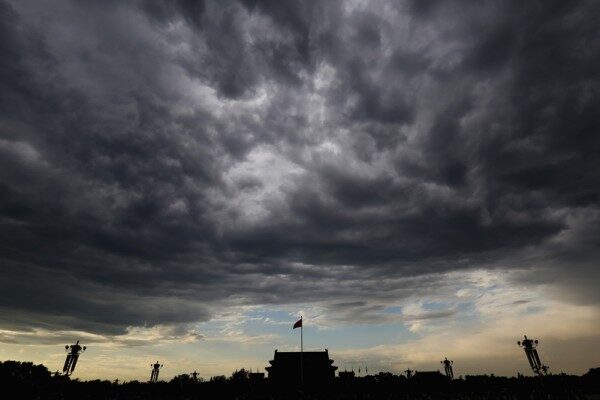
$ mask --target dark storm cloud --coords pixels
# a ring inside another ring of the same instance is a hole
[[[341,320],[375,321],[387,302],[443,287],[436,274],[484,266],[530,268],[543,274],[518,276],[519,284],[555,282],[562,297],[588,273],[587,286],[593,289],[598,248],[598,130],[600,45],[595,34],[600,7],[591,2],[485,2],[472,7],[453,2],[375,3],[368,7],[336,2],[166,2],[155,0],[132,3],[0,3],[0,252],[2,259],[1,326],[11,329],[74,329],[109,335],[122,334],[131,326],[179,325],[208,319],[216,308],[229,304],[276,304],[307,300],[323,302]],[[581,290],[573,301],[599,301],[593,290]]]

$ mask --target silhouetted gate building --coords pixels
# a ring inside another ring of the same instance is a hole
[[[269,361],[271,366],[266,367],[269,381],[278,386],[288,389],[296,389],[300,388],[301,364],[301,354],[302,356],[303,383],[304,389],[318,389],[326,386],[333,382],[337,366],[332,365],[334,361],[329,358],[327,348],[325,351],[295,352],[283,352],[275,351],[273,360]]]
[[[449,383],[450,379],[445,375],[439,372],[439,371],[421,371],[415,372],[411,379],[414,382],[420,385],[425,386],[431,389],[434,388],[443,388]]]

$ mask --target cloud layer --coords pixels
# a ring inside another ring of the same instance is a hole
[[[184,326],[209,319],[226,306],[304,303],[310,301],[323,305],[339,323],[380,321],[384,306],[409,297],[434,293],[446,284],[447,273],[489,268],[512,271],[513,285],[550,285],[552,295],[575,304],[598,304],[599,206],[598,131],[600,43],[597,39],[598,3],[587,1],[482,2],[475,5],[458,2],[326,2],[248,1],[232,2],[151,0],[132,2],[0,2],[0,286],[0,328],[17,332],[77,330],[104,336],[124,335],[134,327]]]

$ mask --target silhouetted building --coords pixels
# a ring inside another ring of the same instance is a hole
[[[264,379],[265,378],[265,374],[261,372],[251,372],[248,374],[248,378],[253,381],[260,381]]]
[[[418,371],[413,374],[411,379],[415,382],[421,385],[425,385],[433,387],[442,385],[446,384],[449,380],[449,378],[443,374],[438,371]]]
[[[339,371],[338,375],[340,379],[345,380],[350,380],[355,378],[355,372],[353,371]]]
[[[334,361],[329,358],[328,350],[323,351],[299,352],[280,352],[275,349],[274,359],[268,362],[272,365],[266,368],[269,380],[278,386],[290,389],[299,389],[301,385],[301,357],[302,355],[303,385],[304,389],[311,389],[323,387],[333,382],[337,367],[332,365]]]

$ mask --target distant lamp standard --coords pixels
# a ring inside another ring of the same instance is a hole
[[[453,362],[452,360],[448,360],[446,356],[445,360],[441,361],[440,362],[444,365],[445,373],[448,378],[453,379],[454,375],[453,374],[453,367],[452,369]]]
[[[542,364],[541,369],[544,375],[548,375],[548,371],[550,367],[545,365],[543,365]]]
[[[151,374],[150,382],[152,383],[156,383],[158,381],[159,371],[163,366],[161,363],[160,365],[158,361],[156,363],[149,365],[152,367]]]
[[[198,376],[200,375],[196,372],[198,371],[194,371],[191,375],[193,381],[196,382],[198,381]]]
[[[79,346],[79,339],[75,344],[71,345],[66,345],[64,349],[68,352],[63,368],[63,375],[67,376],[71,375],[74,371],[80,354],[86,350],[86,346]]]
[[[517,341],[518,345],[523,348],[533,373],[540,376],[547,375],[549,367],[545,365],[543,365],[537,352],[538,340],[529,339],[525,334],[523,341]]]

